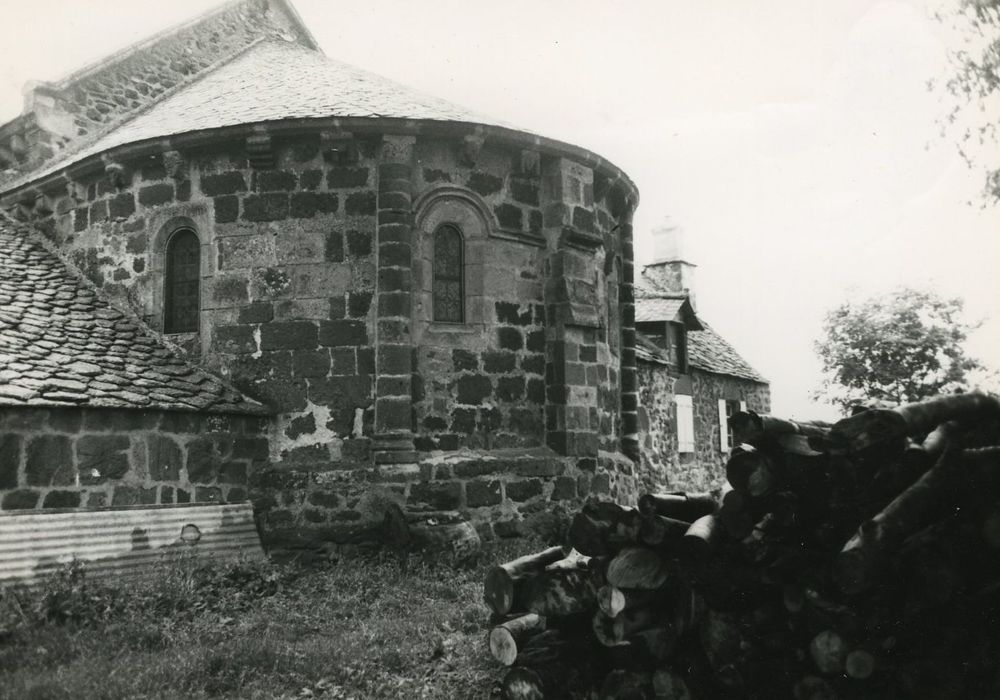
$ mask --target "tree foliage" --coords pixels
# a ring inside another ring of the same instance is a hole
[[[1000,0],[951,0],[956,8],[950,13],[938,13],[938,18],[952,25],[960,45],[950,55],[953,71],[944,86],[955,100],[947,118],[948,124],[957,129],[959,136],[959,152],[970,166],[982,168],[985,172],[984,200],[989,204],[1000,204],[1000,151],[997,147],[1000,135]]]
[[[823,338],[815,344],[825,375],[822,386],[815,396],[846,408],[859,402],[880,401],[896,404],[911,402],[966,387],[967,375],[980,364],[966,355],[962,345],[973,326],[963,320],[963,303],[961,299],[947,299],[930,292],[901,288],[884,295],[872,297],[859,302],[845,302],[828,312],[823,323]]]

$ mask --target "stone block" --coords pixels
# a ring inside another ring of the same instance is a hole
[[[187,453],[186,464],[188,480],[193,483],[211,483],[217,479],[221,459],[216,450],[213,441],[206,437],[198,437],[187,444]]]
[[[477,371],[479,368],[479,362],[476,353],[461,349],[452,349],[452,361],[453,367],[456,372],[465,371]]]
[[[218,479],[220,483],[245,485],[247,482],[247,463],[240,461],[229,461],[221,463]]]
[[[520,400],[524,394],[525,384],[524,378],[519,376],[513,377],[500,377],[497,382],[496,395],[497,399],[510,402]]]
[[[357,358],[357,350],[353,347],[335,347],[330,350],[330,374],[335,375],[342,375],[369,374],[374,373],[374,367],[366,368],[363,371],[358,369]]]
[[[293,418],[285,429],[284,434],[289,438],[294,440],[301,436],[314,433],[316,429],[315,417],[313,413],[309,413],[305,415]]]
[[[332,292],[361,287],[360,281],[354,279],[352,268],[349,264],[325,262],[316,264],[302,264],[291,267],[293,282],[294,294],[298,299],[313,298],[330,298]]]
[[[353,318],[362,318],[368,315],[373,296],[372,292],[360,292],[350,291],[348,295],[347,311],[349,316]]]
[[[320,350],[318,351],[300,351],[293,354],[292,362],[294,375],[300,377],[313,378],[324,377],[330,372],[331,362],[329,351]]]
[[[299,177],[300,187],[305,190],[316,190],[322,182],[323,174],[322,170],[306,170],[301,173]]]
[[[610,495],[610,476],[606,473],[602,473],[594,476],[591,481],[590,488],[592,494],[601,495]]]
[[[333,189],[365,187],[368,183],[369,175],[369,169],[364,167],[331,167],[327,174],[327,188]]]
[[[362,321],[355,320],[320,321],[318,337],[319,344],[325,347],[366,345],[368,341],[366,324]]]
[[[412,425],[412,402],[408,396],[403,398],[389,397],[380,397],[376,399],[375,418],[375,425],[376,433],[394,431],[409,430]]]
[[[583,207],[577,207],[573,208],[572,221],[572,225],[577,229],[586,232],[593,232],[595,225],[594,215],[592,211]]]
[[[241,326],[217,326],[213,331],[214,349],[218,352],[231,354],[252,353],[256,351],[256,345],[251,328],[245,324]]]
[[[376,196],[375,192],[369,191],[350,193],[345,200],[345,210],[347,214],[351,216],[374,215],[376,211]]]
[[[40,497],[40,492],[29,490],[16,490],[4,494],[0,507],[3,510],[21,510],[34,509],[36,506]]]
[[[413,365],[413,355],[412,348],[408,345],[383,345],[379,347],[377,355],[377,366],[379,374],[394,375],[411,374]]]
[[[494,208],[494,212],[501,227],[519,231],[523,229],[523,212],[520,207],[510,204],[505,203]]]
[[[139,203],[146,207],[161,205],[174,201],[174,189],[172,184],[155,184],[140,189],[138,195]]]
[[[526,355],[521,357],[520,366],[521,370],[528,374],[544,375],[545,367],[545,356],[541,354]]]
[[[577,498],[577,479],[569,476],[560,476],[555,479],[553,490],[551,496],[551,500],[571,500]]]
[[[42,506],[44,508],[76,508],[80,507],[81,501],[81,492],[75,491],[53,490],[46,494]]]
[[[0,438],[0,489],[12,489],[18,487],[18,472],[22,454],[23,444],[23,439],[20,435],[12,434],[2,434]]]
[[[211,295],[212,301],[223,307],[231,307],[245,304],[249,298],[249,281],[238,273],[233,275],[218,275],[212,281],[211,286],[212,290]]]
[[[225,195],[213,198],[214,217],[216,223],[231,223],[237,221],[239,214],[239,198],[234,195]]]
[[[111,506],[125,506],[149,504],[155,504],[157,500],[157,487],[145,488],[127,485],[121,485],[114,488]],[[141,548],[149,546],[148,537],[143,533],[133,533],[132,548]]]
[[[500,481],[496,480],[492,480],[488,481],[484,480],[475,479],[466,483],[466,506],[472,508],[497,505],[501,502],[501,492]]]
[[[496,536],[504,539],[527,536],[528,529],[524,521],[516,519],[510,519],[497,522],[493,524],[493,529]]]
[[[308,350],[316,348],[318,340],[317,324],[307,321],[290,321],[288,322],[273,322],[262,325],[260,346],[262,350],[278,350],[282,349],[297,350]]]
[[[295,173],[290,171],[272,170],[256,170],[253,174],[253,178],[254,190],[261,192],[284,191],[291,191],[295,189],[297,184],[297,178]]]
[[[477,414],[476,409],[462,408],[454,408],[451,413],[451,422],[450,429],[452,432],[470,434],[475,431]]]
[[[509,327],[499,327],[497,330],[498,345],[500,349],[505,350],[517,351],[523,349],[523,337],[517,328]]]
[[[408,269],[390,268],[380,267],[378,271],[378,288],[380,292],[409,291],[412,285],[412,272]]]
[[[505,484],[505,492],[508,499],[519,502],[526,501],[541,494],[543,490],[543,482],[539,479],[526,479],[528,480],[510,481]]]
[[[201,503],[223,503],[222,490],[217,487],[212,487],[196,486],[195,491],[194,502]]]
[[[148,470],[151,479],[155,481],[167,481],[174,482],[180,479],[180,471],[183,465],[183,456],[180,446],[172,439],[164,435],[152,434],[147,437]]]
[[[510,185],[512,198],[519,203],[535,206],[539,206],[540,202],[539,195],[539,187],[533,180],[518,178],[511,178]]]
[[[482,403],[487,397],[491,395],[493,390],[492,383],[489,377],[484,375],[475,374],[471,375],[464,375],[459,378],[456,383],[457,389],[457,399],[458,403],[470,405],[477,405]]]
[[[108,204],[106,200],[100,200],[90,205],[89,214],[90,225],[94,225],[100,222],[106,221],[108,218]]]
[[[482,354],[482,358],[484,371],[491,374],[509,372],[515,369],[517,356],[511,352],[503,352],[489,351]]]
[[[203,194],[214,197],[220,195],[232,195],[238,192],[242,192],[246,191],[246,184],[242,173],[233,171],[211,175],[204,175],[201,177],[200,188]]]
[[[436,510],[453,510],[461,507],[461,482],[427,482],[425,483],[415,483],[411,486],[407,500],[407,504],[422,504],[427,505]]]
[[[370,231],[363,231],[352,230],[347,232],[347,252],[353,257],[362,257],[371,255],[373,251],[373,233]]]
[[[412,253],[410,245],[404,243],[393,242],[389,243],[380,243],[379,250],[379,258],[378,262],[380,268],[391,267],[400,267],[407,268],[411,267],[412,261]]]
[[[269,455],[269,444],[266,437],[240,437],[235,439],[233,445],[232,456],[237,459],[266,460]]]
[[[269,302],[253,302],[248,305],[241,308],[238,317],[238,323],[245,324],[254,324],[269,323],[274,317],[274,311],[273,304]]]
[[[526,310],[522,311],[519,303],[496,301],[495,306],[495,312],[498,323],[520,326],[530,325],[532,320],[531,305],[527,306]]]
[[[381,317],[409,317],[411,310],[411,295],[407,292],[387,292],[379,295],[378,302],[378,315]]]
[[[318,214],[335,214],[339,207],[339,200],[336,194],[324,192],[299,192],[291,194],[290,207],[290,217],[301,219],[311,218]]]
[[[547,459],[541,458],[519,461],[516,466],[516,473],[521,476],[529,477],[551,477],[563,474],[565,467],[561,461],[554,459]]]
[[[25,470],[26,484],[34,486],[63,485],[73,485],[75,481],[75,473],[69,437],[57,435],[41,435],[34,438],[28,443]]]
[[[260,222],[280,221],[289,217],[289,195],[282,193],[267,193],[256,195],[247,195],[243,201],[243,213],[242,218],[247,221]]]
[[[503,180],[496,176],[481,172],[471,172],[467,182],[467,186],[474,191],[483,196],[488,196],[500,192],[503,187]]]
[[[542,434],[543,428],[540,409],[522,408],[512,408],[510,412],[509,421],[510,429],[518,434],[526,436],[538,436]]]
[[[130,192],[124,192],[116,195],[108,201],[109,216],[113,219],[126,219],[135,213],[136,205],[134,195]]]

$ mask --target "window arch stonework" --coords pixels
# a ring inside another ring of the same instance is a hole
[[[441,191],[433,191],[421,197],[417,204],[414,261],[414,329],[417,341],[426,332],[440,331],[449,333],[480,330],[489,318],[484,311],[484,260],[488,251],[490,224],[486,208],[473,193],[456,188]],[[436,238],[442,235],[449,236],[454,240],[456,233],[461,241],[461,277],[451,276],[452,288],[461,287],[461,321],[445,320],[435,313],[435,259],[449,257],[454,264],[454,256],[436,256]]]

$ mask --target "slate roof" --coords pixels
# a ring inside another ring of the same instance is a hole
[[[731,344],[718,334],[706,323],[702,320],[703,330],[699,331],[692,331],[688,333],[688,360],[691,366],[710,372],[737,377],[767,384],[768,380],[761,375],[743,359]]]
[[[686,295],[660,295],[658,296],[637,296],[635,303],[635,320],[638,324],[642,322],[675,321],[683,322],[689,330],[701,330],[701,325]]]
[[[267,39],[254,43],[232,60],[205,74],[82,148],[62,154],[40,168],[3,186],[5,190],[13,189],[84,159],[116,147],[164,136],[244,124],[297,118],[352,117],[453,121],[517,128],[487,116],[422,93],[378,75],[336,60],[296,43]]]
[[[58,257],[41,245],[27,228],[0,214],[0,406],[82,406],[263,414],[268,412],[263,405],[247,398],[215,376],[180,359],[141,324],[108,304],[99,293],[75,276]]]

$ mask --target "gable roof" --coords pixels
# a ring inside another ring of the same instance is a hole
[[[265,414],[267,409],[211,374],[181,359],[140,323],[107,303],[96,290],[74,275],[56,255],[45,248],[26,227],[0,213],[0,406],[76,406]]]
[[[660,295],[656,296],[638,296],[635,301],[635,323],[652,322],[674,322],[681,323],[690,330],[701,330],[702,326],[693,309],[687,295]]]

